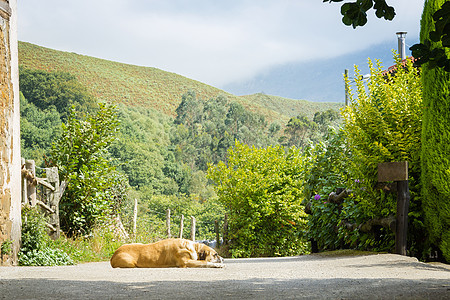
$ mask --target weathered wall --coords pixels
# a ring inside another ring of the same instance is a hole
[[[7,241],[12,241],[12,245],[10,255],[4,255],[0,256],[0,264],[16,264],[20,240],[21,214],[21,196],[20,135],[20,117],[18,83],[18,61],[17,38],[17,0],[0,0],[0,245]]]

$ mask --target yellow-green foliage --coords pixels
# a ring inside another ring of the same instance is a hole
[[[303,254],[306,250],[306,240],[304,236],[306,218],[301,201],[304,158],[298,150],[292,148],[286,153],[282,147],[278,146],[263,148],[252,147],[236,142],[235,147],[230,149],[227,164],[221,162],[216,166],[210,166],[208,172],[210,177],[216,184],[216,189],[219,200],[224,204],[229,215],[229,225],[230,251],[234,257],[275,256],[281,256]]]
[[[382,162],[409,161],[410,180],[413,180],[412,187],[413,191],[418,178],[418,173],[420,169],[420,148],[422,113],[422,87],[418,72],[412,65],[409,59],[404,67],[398,60],[395,74],[383,74],[383,68],[378,61],[375,67],[369,59],[369,64],[371,77],[366,85],[357,67],[355,67],[356,77],[356,96],[349,89],[351,104],[343,110],[345,129],[344,129],[352,155],[351,175],[365,186],[367,191],[372,190],[377,178],[377,165]],[[370,216],[387,215],[395,212],[395,203],[392,196],[390,201],[377,191],[374,192],[371,198],[365,197],[361,203],[366,206],[366,213]]]
[[[446,260],[450,262],[450,73],[438,68],[430,69],[427,63],[422,68],[424,91],[423,95],[424,107],[422,141],[422,193],[426,224],[432,243],[439,246]],[[430,31],[434,30],[432,15],[447,0],[426,1],[421,22],[421,41],[423,44]],[[433,47],[441,44],[431,42]],[[446,50],[448,55],[450,51]]]

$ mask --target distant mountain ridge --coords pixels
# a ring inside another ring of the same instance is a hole
[[[237,101],[248,109],[263,114],[270,121],[279,120],[283,125],[291,117],[302,113],[311,118],[316,111],[323,111],[329,109],[338,109],[343,105],[338,103],[317,103],[306,101],[294,100],[275,96],[259,94],[253,95],[237,96],[215,87],[172,73],[155,68],[138,66],[120,63],[74,53],[59,51],[24,42],[19,42],[19,65],[24,68],[68,72],[76,76],[98,100],[105,101],[133,106],[151,108],[170,116],[175,116],[175,111],[181,101],[181,96],[190,90],[195,91],[198,97],[206,100],[217,97],[219,95],[224,95],[232,101]]]
[[[394,64],[392,49],[397,50],[397,42],[394,36],[392,41],[376,45],[361,51],[329,59],[306,62],[294,62],[270,68],[250,79],[232,83],[222,86],[223,89],[233,94],[240,95],[260,92],[292,99],[307,99],[311,101],[325,102],[337,102],[344,103],[345,95],[343,76],[345,69],[349,69],[350,77],[354,72],[354,65],[358,65],[364,74],[368,73],[368,58],[381,60],[382,64],[386,68]],[[406,55],[410,55],[409,50]]]

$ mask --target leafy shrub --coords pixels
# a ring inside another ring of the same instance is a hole
[[[65,265],[69,265],[73,264],[72,259],[62,250],[54,248],[52,242],[46,232],[45,220],[42,214],[39,213],[36,207],[33,208],[29,207],[24,207],[22,210],[22,246],[19,255],[19,264],[26,266],[42,266]]]
[[[367,86],[355,66],[357,98],[349,91],[352,104],[343,109],[344,127],[338,133],[330,132],[325,141],[306,149],[309,159],[306,166],[304,197],[310,209],[308,236],[318,243],[319,250],[332,249],[346,247],[376,250],[392,250],[394,243],[394,235],[388,228],[376,228],[367,234],[358,230],[349,230],[346,225],[353,224],[358,225],[370,220],[396,214],[396,196],[376,189],[378,163],[405,160],[409,162],[411,201],[409,217],[410,247],[411,253],[420,256],[424,249],[423,238],[424,234],[423,216],[419,191],[420,151],[422,104],[420,76],[410,60],[403,67],[397,59],[396,74],[384,74],[381,65],[378,61],[376,67],[369,61],[371,76]],[[337,188],[346,188],[353,192],[341,204],[327,203],[327,197],[331,192],[335,192]]]
[[[308,217],[308,237],[317,242],[320,250],[339,248],[343,243],[342,238],[338,236],[337,232],[341,221],[341,212],[337,204],[327,203],[327,196],[338,188],[345,187],[347,182],[347,166],[349,153],[345,143],[343,132],[330,128],[325,140],[305,149],[306,164],[305,168],[303,197],[310,210],[310,214]]]
[[[395,213],[396,201],[394,196],[384,197],[382,191],[373,189],[377,181],[377,167],[380,162],[408,161],[413,204],[420,203],[417,184],[420,171],[420,146],[422,122],[422,87],[418,70],[413,67],[411,59],[403,67],[397,57],[397,68],[395,74],[383,74],[383,69],[379,61],[375,67],[369,59],[369,65],[371,76],[367,85],[367,89],[357,67],[355,67],[357,88],[357,98],[355,98],[350,90],[351,105],[347,106],[343,111],[345,136],[352,155],[348,171],[354,180],[359,179],[358,186],[366,188],[357,190],[365,193],[358,193],[360,204],[365,212],[369,217],[384,216]]]
[[[382,162],[408,161],[411,198],[409,218],[410,240],[419,241],[424,234],[422,202],[419,191],[420,161],[420,146],[422,126],[422,85],[418,71],[409,59],[404,65],[396,57],[397,65],[394,73],[384,73],[380,61],[374,66],[369,59],[371,76],[366,87],[357,67],[355,66],[357,98],[353,95],[350,88],[349,92],[352,103],[343,110],[345,139],[351,153],[347,167],[349,180],[347,186],[353,190],[353,199],[359,210],[363,221],[396,214],[396,194],[386,194],[380,189],[374,189],[377,182],[377,165]],[[370,241],[366,239],[363,244],[369,244],[380,249],[390,250],[394,237],[392,232],[383,228],[377,235],[377,240]],[[421,246],[416,244],[412,252],[422,252]]]
[[[85,120],[76,118],[76,113],[72,110],[68,118],[67,125],[63,123],[63,136],[54,143],[50,157],[51,161],[59,168],[60,175],[68,184],[60,203],[61,226],[64,231],[72,235],[89,233],[95,224],[102,221],[112,210],[115,198],[111,194],[111,189],[123,180],[117,173],[107,153],[107,148],[115,139],[114,135],[119,125],[114,107],[100,104],[100,109],[96,114],[88,115]]]
[[[296,255],[307,252],[307,245],[303,233],[305,228],[306,218],[301,204],[303,156],[293,147],[286,154],[284,148],[277,146],[265,148],[252,147],[236,142],[235,147],[229,150],[227,164],[221,162],[216,166],[210,166],[208,172],[209,176],[216,184],[216,191],[220,201],[225,207],[228,213],[229,221],[230,252],[235,257],[274,256]]]
[[[21,253],[20,259],[19,261],[21,266],[46,266],[67,265],[73,265],[74,263],[68,254],[63,251],[59,249],[55,249],[48,247],[44,247],[38,250],[35,249],[31,251],[27,252]]]

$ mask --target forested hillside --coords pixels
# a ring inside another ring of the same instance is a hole
[[[134,198],[140,203],[138,228],[142,228],[147,239],[163,237],[165,210],[169,207],[175,216],[196,215],[199,238],[213,238],[214,221],[224,219],[224,206],[218,203],[212,180],[207,177],[207,169],[221,162],[227,162],[230,149],[234,148],[236,142],[261,149],[274,145],[286,150],[293,146],[300,150],[311,143],[319,143],[326,133],[328,125],[339,123],[338,104],[315,103],[259,94],[243,97],[238,97],[202,83],[154,68],[132,66],[71,53],[60,52],[26,43],[20,43],[21,139],[23,156],[27,159],[34,159],[39,167],[58,166],[61,179],[69,182],[60,204],[61,225],[66,234],[75,236],[88,233],[111,216],[120,213],[127,228],[131,228]]]
[[[337,103],[317,103],[305,101],[301,101],[265,95],[262,99],[259,94],[248,96],[236,96],[211,86],[179,75],[154,68],[129,65],[72,53],[59,51],[24,42],[19,42],[19,64],[26,69],[36,69],[48,71],[61,71],[73,74],[89,91],[97,100],[124,104],[128,106],[134,106],[150,108],[175,118],[175,111],[181,101],[181,96],[188,91],[194,91],[199,98],[204,99],[214,98],[220,95],[226,96],[229,100],[239,102],[245,107],[266,117],[268,121],[277,120],[284,124],[290,117],[295,116],[302,112],[307,112],[308,117],[312,118],[314,112],[330,109],[336,109],[343,106]]]

